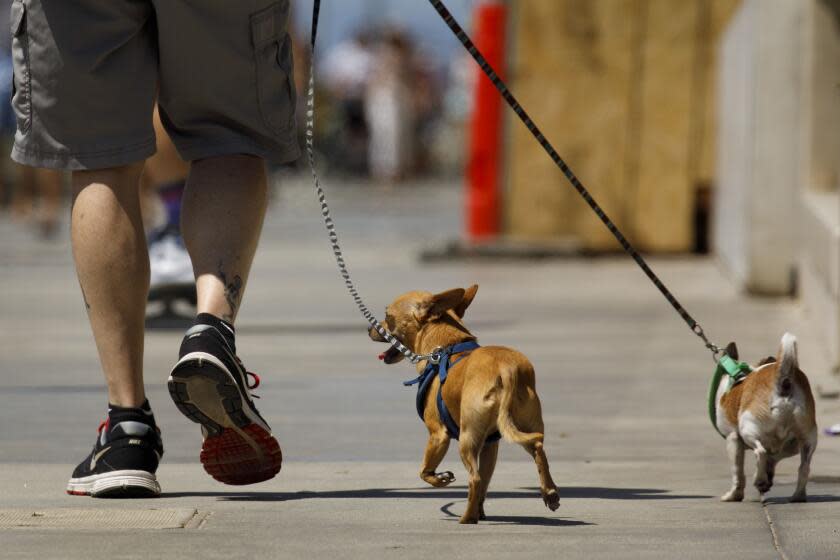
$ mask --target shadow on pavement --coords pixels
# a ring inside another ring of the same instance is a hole
[[[485,520],[480,521],[481,524],[514,525],[543,526],[568,526],[595,525],[592,523],[570,519],[561,518],[530,516],[488,516]],[[446,515],[451,520],[457,520],[460,516],[452,512],[451,508],[456,502],[450,502],[441,507],[440,511]]]
[[[840,502],[840,496],[824,495],[809,495],[806,503],[817,503]],[[764,499],[766,504],[780,505],[785,504],[796,504],[795,502],[791,502],[789,497],[772,497]]]
[[[223,491],[213,492],[178,492],[161,494],[161,498],[204,497],[214,497],[228,501],[287,501],[317,499],[421,498],[450,499],[462,499],[466,497],[467,486],[453,486],[444,490],[428,488],[386,488],[332,491],[262,492]],[[623,488],[581,487],[559,488],[561,499],[578,498],[625,500],[664,500],[687,499],[707,499],[713,496],[669,494],[665,489]],[[539,490],[535,488],[523,488],[522,491],[491,491],[487,494],[489,499],[531,499],[539,497]]]
[[[621,500],[667,500],[690,499],[706,499],[711,498],[714,496],[704,495],[670,494],[670,490],[662,489],[630,488],[586,487],[558,487],[561,499],[566,498],[575,498]],[[538,492],[538,488],[533,488],[534,492]]]
[[[784,494],[780,496],[774,496],[765,498],[765,504],[771,504],[778,505],[791,503],[790,496],[793,492],[795,487],[793,483],[776,484],[774,493]],[[819,488],[819,490],[832,492],[838,489],[831,486],[840,485],[840,477],[834,476],[817,475],[809,478],[809,483],[808,490],[812,490],[814,485],[826,485],[832,488]],[[807,498],[807,503],[819,503],[840,502],[840,495],[835,495],[823,493],[817,494],[812,494],[809,492]]]

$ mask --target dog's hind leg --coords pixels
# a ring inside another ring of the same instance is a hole
[[[726,438],[726,444],[729,457],[732,463],[731,469],[732,473],[732,489],[721,497],[721,501],[732,502],[742,501],[744,496],[745,481],[744,466],[744,461],[745,445],[739,434],[735,430]]]
[[[559,497],[556,486],[550,474],[548,461],[543,448],[543,441],[542,434],[540,434],[539,440],[522,444],[525,449],[533,458],[536,464],[540,481],[541,493],[544,503],[550,510],[555,511],[559,506]]]
[[[806,487],[810,471],[810,463],[817,444],[817,432],[815,428],[809,435],[807,442],[802,447],[800,451],[800,464],[798,472],[798,477],[796,489],[791,499],[792,502],[803,502],[807,501]]]
[[[469,478],[469,487],[467,508],[460,519],[460,523],[465,524],[474,524],[478,522],[480,517],[481,493],[483,487],[481,475],[479,468],[479,453],[484,443],[484,438],[478,436],[472,432],[462,431],[460,436],[459,447],[462,461],[468,472]]]
[[[486,442],[479,455],[479,473],[481,481],[479,505],[479,519],[482,520],[486,519],[484,505],[490,481],[492,477],[496,464],[499,446],[498,441],[491,442]]]
[[[760,441],[756,441],[754,450],[757,461],[756,469],[753,481],[754,485],[761,495],[765,494],[773,485],[768,473],[768,462],[769,458],[767,450],[763,446]]]
[[[455,479],[454,474],[450,471],[437,473],[436,469],[440,464],[446,454],[449,446],[450,439],[444,427],[442,429],[431,433],[425,450],[423,464],[421,468],[420,476],[422,480],[435,487],[444,487],[452,483]]]

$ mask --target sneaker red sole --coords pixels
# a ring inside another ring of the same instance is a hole
[[[217,481],[231,485],[248,485],[272,479],[280,470],[282,463],[282,452],[276,439],[257,424],[253,423],[239,430],[226,427],[220,435],[207,437],[204,441],[200,456],[200,460],[206,472]]]

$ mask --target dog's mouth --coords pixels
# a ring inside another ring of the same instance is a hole
[[[401,360],[404,356],[396,347],[390,346],[387,350],[379,355],[379,359],[383,361],[386,364],[392,364],[397,362]]]

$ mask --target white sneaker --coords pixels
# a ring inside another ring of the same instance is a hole
[[[153,237],[149,244],[150,272],[150,289],[160,288],[166,286],[176,286],[193,285],[195,282],[191,260],[179,234],[171,230],[162,232],[160,235]]]

